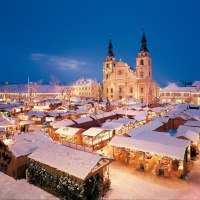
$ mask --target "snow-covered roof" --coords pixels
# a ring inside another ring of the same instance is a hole
[[[124,118],[120,118],[116,119],[113,119],[112,122],[124,124],[126,125],[130,123],[134,123],[136,121],[134,119]]]
[[[155,130],[163,125],[164,124],[159,121],[152,121],[144,125],[142,125],[136,128],[134,128],[126,132],[126,133],[132,137],[136,136],[137,135],[146,130],[152,131]]]
[[[75,124],[72,120],[68,119],[66,119],[64,120],[51,122],[50,125],[54,128],[58,128],[63,127],[70,126]]]
[[[90,128],[82,133],[82,135],[86,136],[90,136],[95,137],[103,131],[106,130],[104,128],[100,127],[93,127],[91,128]]]
[[[200,86],[200,81],[194,81],[192,85],[193,86]]]
[[[34,185],[27,182],[28,181],[24,179],[18,180],[16,180],[9,176],[1,172],[0,173],[0,183],[1,187],[0,194],[0,198],[3,200],[9,199],[12,200],[16,199],[25,200],[31,200],[35,199],[40,200],[58,200],[58,198],[50,194],[38,187],[34,186]]]
[[[174,83],[170,83],[169,85],[162,89],[161,90],[160,92],[165,92],[169,91],[176,92],[197,92],[197,90],[198,92],[197,87],[180,87],[176,84]]]
[[[198,133],[191,131],[193,130],[187,130],[183,132],[180,132],[180,131],[175,134],[175,135],[173,136],[177,138],[182,136],[193,142],[195,142],[199,140],[199,134],[196,134]]]
[[[68,174],[81,179],[84,180],[101,159],[102,158],[100,155],[86,152],[63,146],[58,144],[55,144],[50,146],[46,146],[43,148],[39,148],[31,154],[28,157],[37,161],[67,173]]]
[[[68,136],[73,136],[74,135],[81,130],[80,128],[68,127],[62,127],[58,128],[55,132],[55,133]]]
[[[186,132],[188,130],[192,130],[194,132],[198,133],[199,135],[200,129],[199,127],[194,127],[190,126],[180,125],[177,130],[177,132]]]
[[[95,119],[100,119],[112,116],[115,116],[116,114],[116,113],[112,111],[110,112],[105,112],[100,114],[92,115],[90,116]]]
[[[104,128],[106,130],[119,130],[125,125],[121,123],[109,122],[105,122],[104,124],[103,122],[102,128]]]
[[[63,89],[68,89],[68,86],[51,85],[40,85],[30,84],[29,88],[33,88],[37,93],[61,93],[61,91],[65,90]],[[28,93],[28,84],[12,84],[10,85],[4,85],[0,86],[0,92],[3,92],[8,91],[10,93]]]
[[[82,117],[75,120],[74,121],[79,124],[92,121],[94,120],[92,118],[88,116],[89,117]]]
[[[50,137],[48,136],[43,132],[39,130],[36,131],[27,133],[25,133],[16,135],[11,139],[7,139],[3,140],[4,144],[8,146],[10,151],[12,151],[13,155],[14,155],[17,157],[24,155],[27,155],[31,153],[37,149],[39,147],[53,144],[54,143]]]
[[[163,123],[168,123],[169,119],[169,117],[161,117],[155,116],[153,119],[153,120],[162,122]]]
[[[88,78],[82,78],[78,79],[75,83],[74,81],[73,86],[87,86],[98,85],[98,83],[96,79]]]
[[[123,147],[135,150],[146,152],[148,152],[162,156],[166,156],[183,160],[184,159],[185,151],[186,147],[189,145],[190,141],[178,139],[170,136],[169,134],[165,133],[150,131],[145,131],[138,135],[139,136],[132,138],[134,137],[114,136],[114,137],[110,142],[109,144],[113,146]]]
[[[134,115],[134,119],[139,122],[145,120],[146,120],[147,113],[142,112],[142,113],[139,114],[135,116]]]
[[[15,121],[10,118],[3,115],[0,115],[0,126],[3,127],[10,126],[14,126],[15,125]]]
[[[33,120],[23,120],[25,121],[20,121],[19,125],[23,125],[34,124],[36,122]]]
[[[33,116],[44,117],[45,115],[43,111],[30,111],[24,115],[29,116]]]
[[[186,126],[199,127],[200,127],[200,121],[195,121],[189,120],[183,125]]]

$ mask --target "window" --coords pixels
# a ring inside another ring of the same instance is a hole
[[[122,93],[122,89],[123,88],[119,87],[119,93]]]
[[[151,64],[150,60],[149,59],[148,61],[149,67]]]
[[[149,70],[149,77],[151,77],[151,74]]]
[[[143,88],[141,88],[141,93],[143,93]]]
[[[108,87],[107,89],[107,94],[108,92]]]
[[[106,79],[108,79],[108,74],[106,74]]]
[[[166,96],[170,96],[170,93],[166,93]]]
[[[111,93],[113,93],[113,88],[111,88]]]
[[[133,93],[133,89],[134,88],[130,87],[130,93]]]
[[[189,95],[189,93],[184,93],[184,97],[188,97]]]
[[[140,60],[140,65],[144,65],[144,61],[142,60]]]
[[[118,75],[122,75],[123,73],[123,71],[122,70],[118,70]]]
[[[140,78],[143,78],[144,76],[144,75],[143,71],[140,71]]]

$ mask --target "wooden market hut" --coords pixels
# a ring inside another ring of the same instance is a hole
[[[93,127],[89,129],[82,133],[83,139],[83,145],[88,146],[86,147],[90,147],[94,150],[92,151],[97,150],[105,146],[106,146],[113,136],[113,131],[111,130],[107,130],[101,127]]]
[[[82,136],[83,131],[84,133],[84,129],[72,127],[62,127],[58,128],[55,132],[55,134],[57,134],[58,139],[59,137],[59,142],[62,143],[70,143],[80,145],[82,145],[83,141]]]

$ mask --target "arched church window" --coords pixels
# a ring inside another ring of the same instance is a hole
[[[142,60],[140,60],[140,65],[144,65],[144,61]]]
[[[144,75],[143,71],[140,71],[140,78],[143,78],[144,76]]]

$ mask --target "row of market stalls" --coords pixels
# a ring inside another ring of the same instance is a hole
[[[154,117],[154,120],[149,123],[140,126],[129,130],[122,136],[117,135],[113,137],[109,144],[112,148],[112,154],[115,159],[116,160],[124,162],[133,166],[139,170],[146,171],[150,171],[157,175],[165,176],[169,176],[174,175],[179,177],[183,177],[190,171],[191,163],[196,159],[196,155],[199,154],[199,149],[200,119],[199,121],[200,114],[199,110],[192,111],[192,109],[174,109],[164,116],[160,116]],[[178,120],[175,122],[173,121],[178,118],[185,119],[183,120]],[[176,126],[171,126],[172,121]]]

